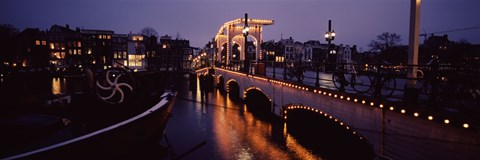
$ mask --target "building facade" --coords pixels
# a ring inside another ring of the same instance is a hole
[[[82,44],[83,51],[83,55],[86,65],[91,65],[98,69],[104,69],[112,67],[113,61],[113,45],[112,47],[113,42],[112,37],[115,32],[108,30],[81,30],[83,45]]]
[[[145,71],[147,68],[146,54],[144,39],[144,36],[141,34],[128,34],[127,48],[128,48],[127,54],[128,58],[127,65],[128,67],[137,71]]]
[[[73,30],[69,28],[69,25],[66,25],[65,27],[57,25],[53,25],[47,33],[47,38],[49,42],[48,46],[50,49],[50,63],[53,70],[60,71],[64,71],[68,68],[73,68],[78,67],[84,63],[84,57],[82,51],[82,35],[79,29]]]

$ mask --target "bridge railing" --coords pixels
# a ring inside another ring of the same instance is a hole
[[[309,65],[303,64],[295,66],[295,62],[270,62],[266,61],[266,77],[282,81],[299,83],[304,85],[313,86],[323,89],[336,90],[342,92],[361,95],[394,102],[405,102],[405,87],[408,81],[415,79],[418,98],[414,106],[423,106],[456,112],[468,112],[480,114],[480,80],[480,69],[479,65],[462,65],[440,64],[429,64],[412,66],[387,64],[369,64],[365,63],[361,64],[354,63],[318,64],[312,63]],[[407,71],[408,67],[416,67],[418,71],[416,79],[407,78]],[[335,75],[343,74],[347,84],[339,87],[334,79]],[[234,71],[242,71],[231,66],[224,68]],[[352,84],[354,80],[364,82]],[[298,76],[298,70],[303,74]],[[336,67],[327,67],[332,65]],[[294,67],[302,67],[299,69]]]

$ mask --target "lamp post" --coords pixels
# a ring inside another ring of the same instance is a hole
[[[325,34],[325,39],[328,43],[328,45],[326,57],[326,62],[328,63],[330,54],[333,54],[333,52],[330,52],[331,46],[330,48],[331,42],[335,38],[336,34],[335,32],[331,30],[331,20],[329,20],[328,23],[328,30]]]
[[[275,50],[273,53],[273,58],[274,56],[273,61],[273,78],[275,79],[276,78],[275,73],[275,67],[277,59],[275,55]]]
[[[284,59],[283,63],[284,61],[283,70],[283,80],[287,80],[286,74],[287,66],[287,62],[285,48],[284,46],[283,51],[283,59],[284,57],[283,61]]]
[[[247,39],[249,33],[248,22],[248,15],[249,14],[245,13],[245,20],[244,29],[242,31],[244,38],[244,52],[243,50],[245,57],[244,67],[245,73],[249,74],[250,72],[250,55],[248,55],[246,51]]]

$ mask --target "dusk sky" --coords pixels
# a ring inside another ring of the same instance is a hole
[[[359,45],[360,51],[368,50],[367,44],[382,32],[394,32],[400,34],[402,38],[402,44],[408,44],[409,18],[409,10],[410,0],[242,0],[102,0],[0,0],[0,24],[11,24],[22,30],[28,27],[32,28],[49,29],[51,25],[56,24],[62,25],[69,24],[71,28],[76,28],[109,30],[125,34],[130,32],[137,33],[144,27],[153,27],[161,35],[170,34],[173,38],[178,33],[185,39],[190,40],[191,46],[202,47],[216,34],[219,28],[224,22],[234,19],[243,17],[244,13],[248,13],[250,18],[274,19],[275,24],[264,28],[264,41],[273,40],[278,41],[283,33],[283,38],[292,37],[296,40],[303,42],[309,40],[320,40],[325,43],[323,36],[327,29],[328,20],[332,19],[332,27],[338,35],[332,43],[339,44]],[[464,39],[474,44],[480,44],[480,0],[422,0],[421,13],[421,24],[420,31],[428,33],[449,30],[476,27],[478,29],[446,33],[450,40],[458,41]],[[423,43],[423,36],[419,39]]]

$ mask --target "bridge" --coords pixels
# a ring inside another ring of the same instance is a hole
[[[262,35],[263,27],[267,25],[273,25],[274,21],[265,19],[254,19],[246,17],[244,18],[240,18],[224,23],[220,28],[215,38],[216,44],[220,48],[215,55],[215,60],[219,62],[224,62],[227,66],[235,57],[232,53],[232,47],[235,43],[239,45],[241,51],[239,57],[238,56],[239,61],[243,61],[247,59],[246,52],[247,51],[246,44],[246,38],[250,36],[253,40],[253,44],[255,47],[255,54],[251,59],[262,59],[261,56],[262,54],[259,45],[262,41]],[[222,55],[222,51],[226,50],[226,55]]]
[[[218,88],[225,89],[229,95],[247,100],[252,96],[261,97],[269,104],[254,106],[274,114],[287,122],[300,116],[290,117],[289,114],[297,110],[302,110],[317,114],[331,120],[335,124],[358,138],[370,144],[377,156],[395,159],[479,159],[480,143],[480,136],[478,128],[469,123],[458,120],[448,116],[414,110],[404,105],[355,94],[342,92],[275,79],[267,77],[243,73],[215,67],[215,83]],[[197,73],[206,72],[206,69],[199,69]]]

